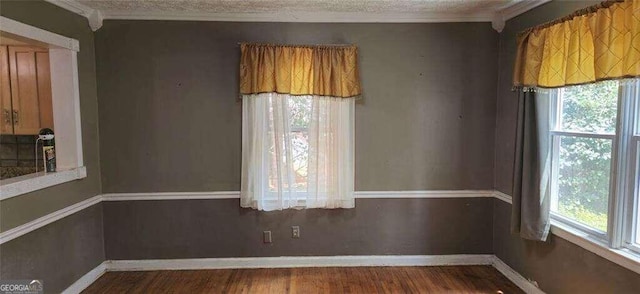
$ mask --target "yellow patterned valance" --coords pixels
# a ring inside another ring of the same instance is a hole
[[[605,2],[576,12],[564,18],[522,32],[518,37],[518,46],[514,74],[514,87],[544,87],[549,88],[588,83],[596,81],[640,76],[640,1],[632,0],[620,0]]]
[[[361,94],[361,88],[357,60],[357,46],[301,46],[254,44],[241,44],[240,81],[240,94],[251,94],[271,92],[284,93],[295,95],[315,95],[341,97],[354,97]]]

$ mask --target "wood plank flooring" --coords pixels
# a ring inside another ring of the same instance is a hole
[[[524,293],[521,290],[491,266],[445,266],[441,267],[356,267],[260,269],[200,270],[131,272],[108,272],[86,289],[83,293]]]

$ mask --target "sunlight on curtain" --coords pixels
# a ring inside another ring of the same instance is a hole
[[[322,96],[296,96],[274,93],[243,95],[242,163],[241,206],[267,211],[291,208],[353,208],[355,203],[353,196],[354,188],[354,99],[350,99]]]

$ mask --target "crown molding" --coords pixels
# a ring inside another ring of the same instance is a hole
[[[515,0],[505,5],[498,12],[488,12],[472,14],[432,13],[374,13],[352,12],[303,12],[249,13],[207,13],[152,11],[147,12],[119,11],[102,11],[89,7],[74,0],[44,0],[48,2],[70,11],[86,17],[92,30],[96,32],[102,25],[104,19],[132,20],[171,20],[204,21],[247,22],[288,22],[311,23],[430,23],[453,22],[491,22],[492,26],[496,31],[501,32],[507,20],[552,0]]]
[[[95,31],[102,27],[104,17],[103,16],[101,11],[92,8],[78,2],[74,0],[45,0],[45,1],[77,14],[86,17],[89,25],[93,31]]]
[[[506,21],[530,10],[543,4],[550,2],[552,0],[517,0],[506,5],[495,13],[491,20],[492,27],[498,32],[502,32],[505,26]]]
[[[499,11],[503,18],[505,22],[506,21],[539,6],[546,3],[551,2],[551,0],[522,0],[513,3],[513,4],[506,7]]]
[[[489,22],[494,15],[491,13],[466,14],[420,13],[374,13],[352,12],[288,12],[284,11],[272,13],[203,13],[181,12],[147,12],[143,13],[126,11],[122,12],[104,12],[104,19],[139,20],[172,20],[205,21],[246,22],[287,22],[310,23],[428,23],[451,22]]]

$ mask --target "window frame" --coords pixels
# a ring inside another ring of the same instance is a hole
[[[38,172],[17,177],[0,180],[0,201],[71,181],[87,178],[87,170],[84,164],[82,137],[80,102],[79,80],[77,55],[80,50],[79,41],[75,39],[64,36],[29,25],[12,19],[0,16],[0,26],[3,33],[17,37],[29,39],[37,42],[49,50],[51,72],[53,116],[56,136],[56,153],[57,171],[52,173]]]
[[[640,256],[640,243],[638,231],[640,227],[640,181],[636,180],[640,177],[640,78],[627,83],[636,85],[629,87],[636,93],[631,93],[632,98],[623,105],[619,111],[621,117],[622,133],[622,143],[620,147],[622,157],[620,169],[620,174],[625,178],[620,183],[621,197],[620,206],[618,210],[621,214],[618,219],[619,225],[619,238],[614,239],[613,246],[625,248]],[[626,94],[621,92],[621,97]]]
[[[559,171],[559,159],[560,143],[562,138],[579,138],[602,139],[611,140],[612,144],[609,182],[608,209],[608,219],[611,213],[612,196],[615,192],[615,175],[614,171],[616,158],[616,147],[617,133],[592,132],[570,131],[561,130],[562,122],[562,111],[564,88],[559,88],[550,90],[549,97],[550,116],[549,133],[551,145],[551,168],[550,187],[551,207],[555,204],[558,198],[557,183]],[[598,230],[587,225],[574,220],[555,212],[551,209],[550,217],[555,221],[576,230],[583,232],[600,241],[605,242],[610,238],[610,221],[608,220],[608,227],[606,232]],[[620,100],[620,91],[617,99]],[[619,101],[616,106],[619,107]]]
[[[557,213],[551,209],[550,216],[552,224],[567,231],[577,232],[591,242],[616,250],[619,249],[640,259],[640,242],[634,243],[640,236],[640,207],[640,183],[636,180],[640,174],[640,79],[618,81],[617,113],[615,133],[609,133],[565,131],[561,129],[562,117],[563,88],[549,90],[550,124],[549,134],[551,145],[551,171],[550,182],[552,207],[557,201],[558,194],[557,185],[559,170],[559,156],[560,141],[562,137],[608,139],[612,141],[607,222],[607,231],[603,232]],[[631,95],[631,99],[626,99],[626,95]]]
[[[275,203],[279,201],[277,189],[272,191],[268,184],[265,186],[269,187],[266,193],[265,192],[265,197],[264,201],[268,203]],[[306,202],[308,191],[294,191],[290,192],[300,205],[301,206],[306,206]],[[310,126],[304,127],[291,125],[289,129],[289,134],[306,132],[308,134]],[[265,156],[266,157],[265,162],[269,162],[269,157],[270,157],[268,153],[266,153]],[[288,111],[292,111],[290,105],[287,106]],[[272,136],[271,132],[268,136]],[[266,168],[269,169],[268,165]],[[266,180],[269,181],[268,177]],[[307,94],[303,96],[308,96]],[[309,151],[307,149],[307,154]]]

